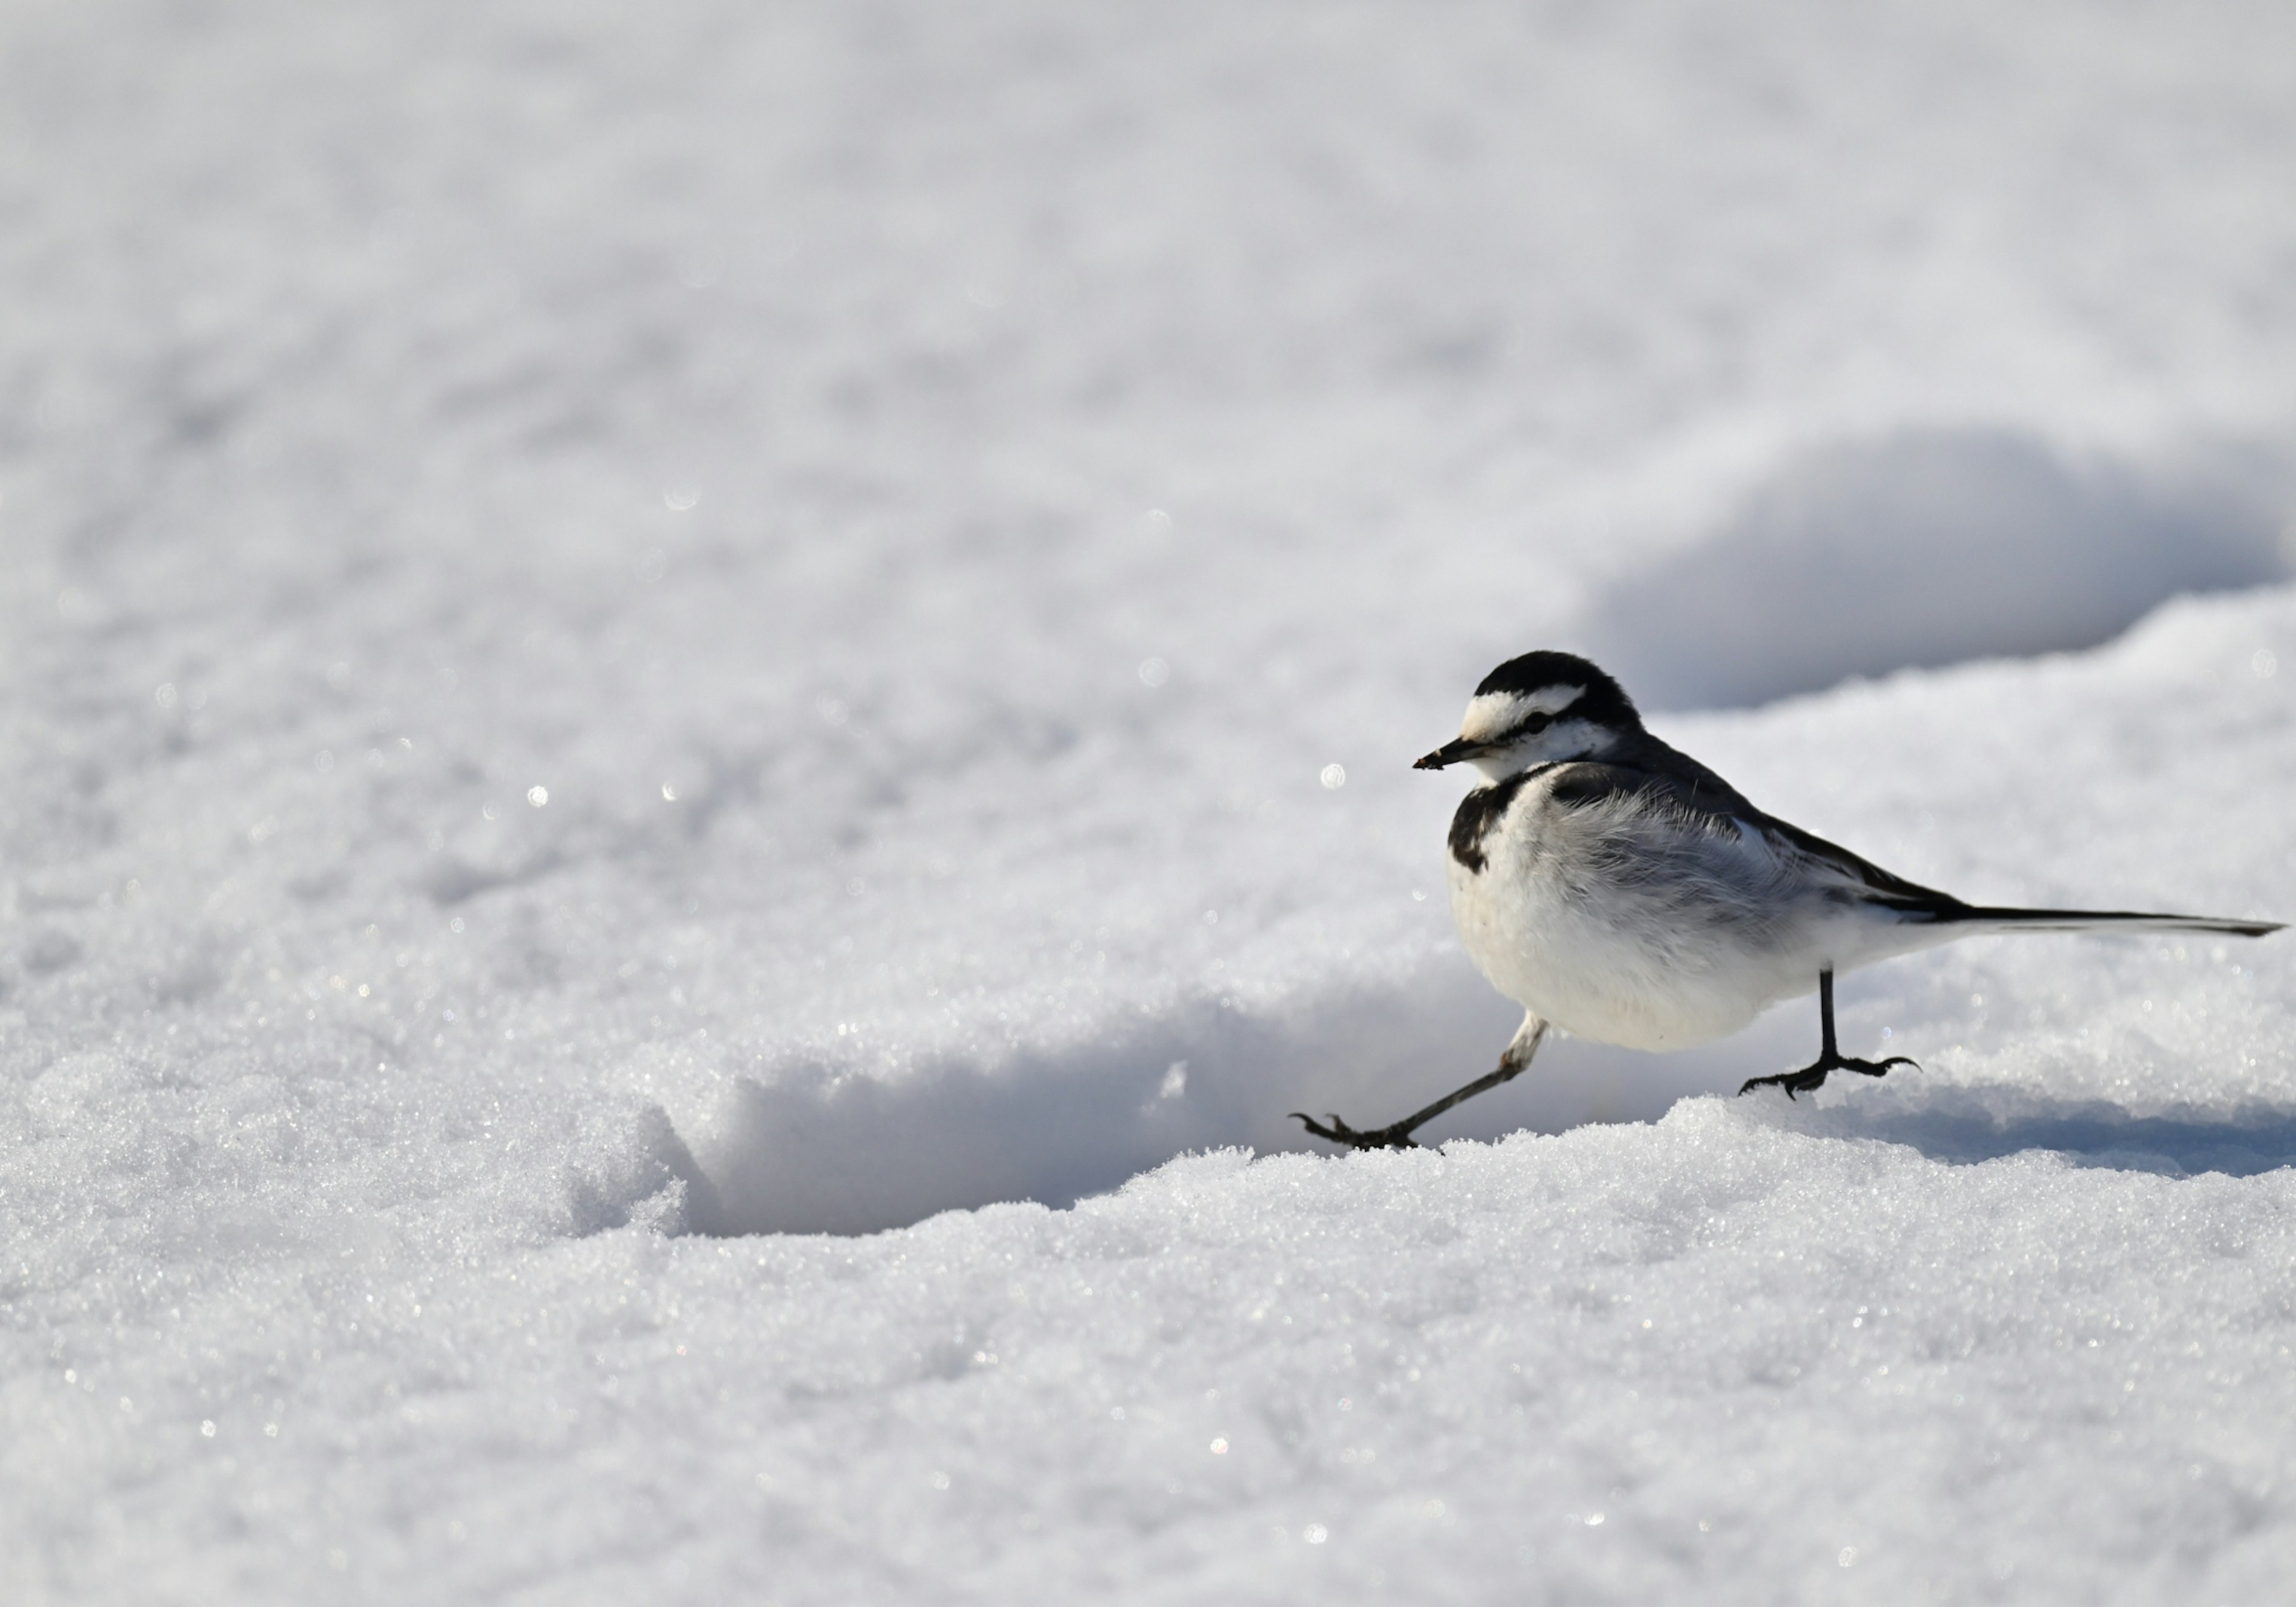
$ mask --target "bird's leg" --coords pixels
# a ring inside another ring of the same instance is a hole
[[[1875,1062],[1841,1056],[1838,1051],[1833,1005],[1833,972],[1830,966],[1821,970],[1819,983],[1822,1036],[1821,1054],[1812,1064],[1795,1071],[1748,1079],[1739,1090],[1741,1095],[1762,1086],[1779,1086],[1792,1100],[1799,1092],[1814,1091],[1822,1086],[1831,1070],[1849,1070],[1873,1077],[1884,1076],[1889,1069],[1899,1065],[1916,1066],[1909,1057],[1898,1056]]]
[[[1418,1147],[1410,1136],[1418,1127],[1464,1101],[1514,1078],[1531,1063],[1548,1025],[1538,1017],[1527,1014],[1524,1023],[1503,1054],[1497,1068],[1405,1119],[1382,1128],[1365,1131],[1354,1128],[1332,1113],[1326,1122],[1319,1122],[1302,1112],[1292,1112],[1313,1136],[1358,1149]]]

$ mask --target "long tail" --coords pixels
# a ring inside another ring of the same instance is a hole
[[[2109,912],[1970,906],[1945,918],[1941,924],[2007,931],[2144,933],[2147,932],[2200,931],[2257,938],[2284,929],[2284,923],[2268,922],[2136,912]]]

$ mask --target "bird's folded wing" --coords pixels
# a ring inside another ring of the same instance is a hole
[[[1956,898],[1890,873],[1847,849],[1759,810],[1705,767],[1668,749],[1662,762],[1647,768],[1640,765],[1583,761],[1559,766],[1548,790],[1551,802],[1569,809],[1625,798],[1658,810],[1691,832],[1722,837],[1757,835],[1779,860],[1800,865],[1811,881],[1831,884],[1843,898],[1883,907],[1916,921],[1965,919],[1970,907]]]
[[[1701,841],[1759,840],[1775,866],[1792,867],[1807,890],[1893,914],[1912,923],[1949,923],[1972,930],[2090,931],[2205,931],[2254,937],[2284,930],[2281,922],[2151,913],[2015,908],[1976,906],[1892,873],[1836,844],[1757,808],[1705,767],[1651,739],[1636,762],[1571,761],[1526,774],[1526,779],[1552,770],[1547,801],[1574,812],[1608,802],[1629,805],[1626,816],[1640,825],[1621,834],[1650,865],[1645,873],[1662,875],[1658,864],[1694,864],[1708,873],[1722,863],[1695,847]]]
[[[1951,920],[1967,917],[1971,908],[1961,900],[1888,872],[1849,850],[1783,820],[1764,815],[1759,817],[1760,830],[1784,853],[1799,856],[1815,866],[1841,878],[1847,889],[1863,902],[1882,906],[1916,919]]]
[[[1948,923],[1972,931],[2114,932],[2161,931],[2208,931],[2259,938],[2284,929],[2282,923],[2246,919],[2183,915],[2152,912],[2068,910],[1975,906],[1900,878],[1826,840],[1775,817],[1765,817],[1764,829],[1772,838],[1805,855],[1805,862],[1824,866],[1840,876],[1857,880],[1857,896],[1866,903],[1898,912],[1903,919],[1916,923]]]

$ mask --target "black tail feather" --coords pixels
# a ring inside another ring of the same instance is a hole
[[[2102,932],[2199,931],[2256,938],[2285,929],[2284,923],[2253,920],[2179,915],[2156,913],[1965,906],[1942,919],[1955,924],[1990,925],[2010,930]]]

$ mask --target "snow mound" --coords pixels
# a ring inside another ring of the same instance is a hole
[[[1357,1118],[1388,1119],[1441,1095],[1495,1061],[1519,1015],[1463,967],[1429,970],[1408,989],[1367,988],[1246,1013],[1213,1000],[1165,1014],[1152,1028],[1114,1030],[1062,1052],[1026,1051],[992,1062],[946,1061],[876,1077],[812,1063],[740,1079],[696,1124],[698,1160],[714,1202],[693,1213],[693,1226],[710,1233],[867,1233],[907,1224],[950,1209],[1023,1200],[1065,1207],[1188,1152],[1234,1146],[1269,1151],[1313,1147],[1287,1113],[1341,1107]],[[1555,1132],[1588,1120],[1653,1119],[1686,1093],[1712,1091],[1790,1059],[1781,1042],[1807,1023],[1780,1020],[1726,1046],[1662,1059],[1558,1042],[1544,1053],[1538,1074],[1431,1125],[1426,1137],[1493,1137],[1523,1128]]]
[[[2287,484],[2264,463],[2234,457],[2209,470],[2150,471],[2105,453],[2065,454],[2023,430],[1925,427],[1801,450],[1749,495],[1728,521],[1674,558],[1645,568],[1602,595],[1587,625],[1599,658],[1660,708],[1751,704],[1900,668],[2071,650],[2103,643],[2174,594],[2258,586],[2287,572]]]

